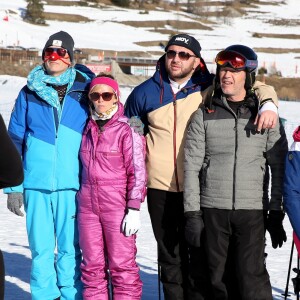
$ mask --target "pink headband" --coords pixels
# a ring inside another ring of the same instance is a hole
[[[90,93],[94,86],[98,85],[103,84],[110,86],[115,92],[119,100],[120,98],[120,93],[118,83],[114,80],[108,77],[96,77],[91,81],[89,91],[90,91]]]

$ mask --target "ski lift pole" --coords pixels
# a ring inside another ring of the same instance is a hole
[[[109,300],[113,300],[113,286],[111,277],[111,273],[109,268],[109,264],[107,254],[105,254],[106,273],[107,278],[107,282],[108,298]]]
[[[294,245],[294,241],[292,241],[291,253],[290,256],[289,267],[288,272],[286,285],[285,292],[285,293],[281,295],[283,295],[285,300],[286,300],[289,295],[290,297],[290,294],[288,294],[288,288],[290,276],[291,267],[293,255]]]
[[[108,282],[108,286],[109,300],[113,300],[113,286],[111,276],[110,270],[108,269],[107,268]]]

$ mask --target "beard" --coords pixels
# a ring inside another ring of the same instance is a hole
[[[176,81],[184,79],[187,79],[191,77],[194,71],[192,66],[184,69],[180,68],[179,68],[175,70],[172,69],[172,65],[166,67],[168,74],[171,79],[176,82]],[[174,64],[173,66],[175,66]]]

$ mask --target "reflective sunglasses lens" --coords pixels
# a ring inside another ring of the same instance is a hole
[[[167,54],[167,58],[170,59],[174,59],[177,53],[177,52],[173,50],[169,50],[165,53]]]
[[[100,98],[101,94],[97,92],[92,92],[94,93],[89,94],[89,99],[92,101],[96,101]]]
[[[233,68],[237,69],[241,69],[246,67],[246,59],[242,56],[234,52],[226,51],[221,51],[217,56],[215,62],[220,66],[222,66],[226,64],[230,64]]]
[[[106,101],[110,101],[112,98],[114,94],[109,92],[105,92],[101,94],[103,100]]]
[[[187,60],[193,55],[188,54],[190,53],[185,52],[181,51],[183,52],[178,52],[178,55],[181,60]]]
[[[59,56],[64,57],[65,57],[65,56],[67,52],[67,50],[63,48],[57,48],[57,50],[56,51]]]
[[[193,56],[194,55],[192,55],[188,53],[183,51],[177,52],[173,50],[169,50],[166,52],[167,54],[168,59],[174,59],[176,56],[177,53],[179,58],[181,60],[189,60],[189,58]]]
[[[89,94],[89,99],[92,101],[96,101],[100,99],[102,97],[103,100],[106,101],[110,101],[112,98],[114,94],[115,93],[107,92],[102,93],[96,92],[92,92],[94,93]]]
[[[45,56],[50,56],[55,52],[61,57],[65,57],[65,56],[67,52],[67,50],[63,48],[49,48],[51,47],[45,49]]]
[[[53,48],[46,48],[45,51],[45,56],[49,56],[52,55],[53,51],[54,52]]]

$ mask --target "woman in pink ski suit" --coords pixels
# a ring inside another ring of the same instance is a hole
[[[89,95],[91,110],[91,117],[84,132],[80,152],[80,156],[83,166],[81,188],[78,194],[78,213],[79,241],[82,251],[83,259],[81,266],[83,287],[83,298],[91,300],[108,300],[108,279],[107,268],[109,270],[113,286],[114,300],[141,299],[142,291],[142,284],[139,274],[139,269],[136,262],[136,233],[140,226],[139,210],[141,202],[144,201],[146,188],[145,147],[144,138],[134,131],[127,122],[127,118],[123,114],[124,109],[120,99],[120,94],[118,84],[110,75],[100,75],[92,80],[90,87]]]

